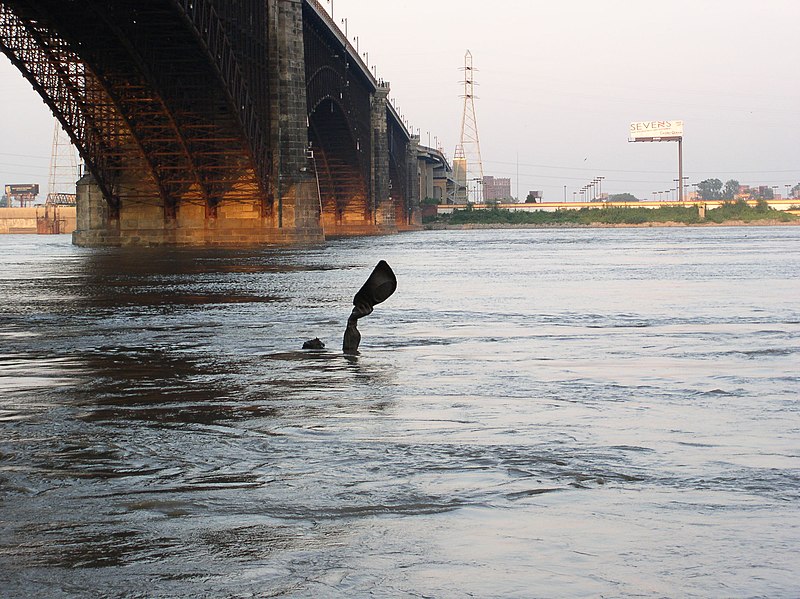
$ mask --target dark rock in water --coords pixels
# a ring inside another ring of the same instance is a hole
[[[315,339],[309,340],[304,342],[302,349],[320,350],[325,348],[325,344],[318,338],[313,338]]]

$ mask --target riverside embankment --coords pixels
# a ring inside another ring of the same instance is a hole
[[[720,227],[761,226],[800,226],[800,219],[792,221],[769,220],[748,222],[735,220],[719,223],[711,222],[693,223],[689,224],[675,221],[663,222],[633,223],[591,223],[587,224],[569,223],[524,224],[498,223],[473,223],[463,224],[429,223],[424,225],[424,229],[432,231],[447,230],[473,230],[496,229],[574,229],[597,228],[646,228],[669,227]]]
[[[608,228],[643,227],[728,226],[798,224],[800,219],[788,206],[779,210],[764,202],[751,203],[741,200],[733,202],[722,202],[719,206],[710,209],[704,205],[620,206],[602,205],[587,207],[552,210],[525,209],[521,207],[469,206],[460,209],[453,208],[428,220],[426,224],[432,228],[493,228],[497,227],[532,228],[572,228],[599,227]]]

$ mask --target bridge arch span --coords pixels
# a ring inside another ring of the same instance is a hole
[[[311,5],[307,5],[304,18],[304,40],[306,75],[306,94],[309,128],[309,142],[313,150],[319,183],[323,230],[327,236],[361,234],[375,231],[376,213],[373,180],[374,160],[373,121],[372,104],[376,88],[375,83],[354,60],[347,45],[338,40]]]
[[[309,142],[313,153],[316,172],[319,184],[322,226],[326,235],[342,235],[361,227],[372,218],[369,202],[369,163],[359,140],[355,136],[341,103],[327,97],[319,102],[309,117]]]

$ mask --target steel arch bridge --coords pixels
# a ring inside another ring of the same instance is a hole
[[[318,241],[327,236],[387,233],[412,223],[420,189],[413,183],[416,167],[416,143],[388,101],[389,84],[376,80],[317,0],[0,0],[0,48],[49,106],[81,154],[87,173],[78,184],[78,229],[73,240],[80,245],[223,244]]]

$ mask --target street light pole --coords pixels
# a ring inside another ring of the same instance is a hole
[[[683,202],[683,189],[682,185],[683,179],[683,151],[682,144],[683,140],[682,136],[678,138],[678,151],[679,171],[678,175],[679,183],[679,193],[678,197],[679,201]]]

